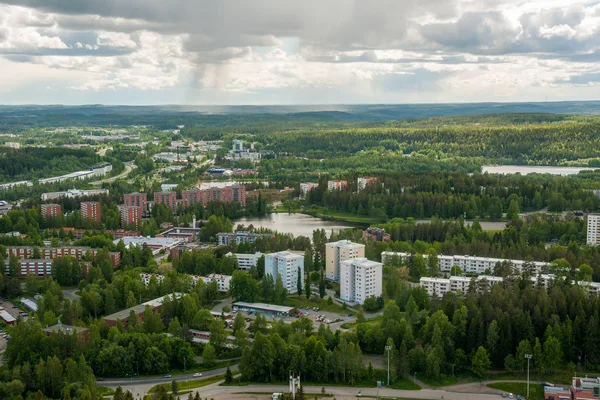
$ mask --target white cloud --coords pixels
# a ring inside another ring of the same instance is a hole
[[[100,46],[116,47],[121,48],[127,48],[132,49],[137,47],[137,43],[133,40],[129,34],[120,32],[99,32],[97,39],[97,45]]]

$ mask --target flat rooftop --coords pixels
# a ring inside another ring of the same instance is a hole
[[[55,324],[57,325],[50,326],[43,329],[45,332],[49,333],[54,332],[73,333],[81,333],[86,332],[89,330],[87,328],[61,324]]]
[[[265,311],[274,312],[288,313],[295,309],[293,307],[281,306],[262,303],[253,303],[241,302],[233,303],[233,306]]]
[[[140,246],[146,245],[150,247],[172,247],[182,243],[182,240],[178,238],[159,238],[155,237],[131,236],[126,236],[121,239],[117,239],[112,242],[116,244],[122,239],[126,247],[135,246],[139,245]]]
[[[166,296],[151,300],[147,302],[117,312],[104,317],[105,320],[115,321],[119,319],[123,320],[129,317],[129,315],[132,310],[137,314],[143,313],[147,305],[153,309],[162,305],[165,297],[170,296],[168,297],[174,296],[178,300],[184,295],[181,293],[173,293]]]

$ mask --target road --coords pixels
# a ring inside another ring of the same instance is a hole
[[[71,301],[80,299],[80,297],[76,292],[80,290],[77,288],[73,288],[71,289],[64,289],[62,290],[63,294],[63,296]]]
[[[106,380],[97,382],[98,385],[113,388],[113,389],[120,385],[124,390],[128,390],[134,394],[134,396],[145,394],[151,388],[159,384],[169,383],[175,380],[180,382],[185,381],[197,380],[210,377],[217,375],[224,374],[227,368],[223,368],[202,372],[202,378],[193,378],[193,372],[188,374],[176,375],[170,378],[161,377],[131,378],[106,379]],[[230,370],[237,370],[237,365],[230,366]]]
[[[97,181],[91,183],[91,185],[100,185],[103,183],[109,183],[122,178],[126,177],[132,170],[136,168],[136,166],[132,161],[125,163],[125,170],[120,174],[119,175],[104,179]]]

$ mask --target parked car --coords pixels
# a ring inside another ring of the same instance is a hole
[[[508,398],[513,399],[513,397],[514,397],[512,393],[509,393]]]
[[[195,373],[194,372],[193,377],[202,377],[202,374],[198,372],[199,373]]]

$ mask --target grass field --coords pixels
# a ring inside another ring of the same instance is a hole
[[[488,384],[487,386],[494,389],[498,389],[508,393],[512,393],[515,395],[520,394],[525,397],[527,393],[527,384],[525,383],[501,382]],[[539,384],[530,384],[530,396],[528,400],[544,400],[544,392],[543,387]]]
[[[178,381],[178,388],[179,392],[206,386],[220,381],[224,379],[226,375],[222,374],[223,375],[216,375],[216,376],[204,379],[187,381]],[[149,390],[149,394],[155,392],[161,387],[165,388],[166,392],[170,392],[172,387],[171,383],[167,383],[154,386]]]

